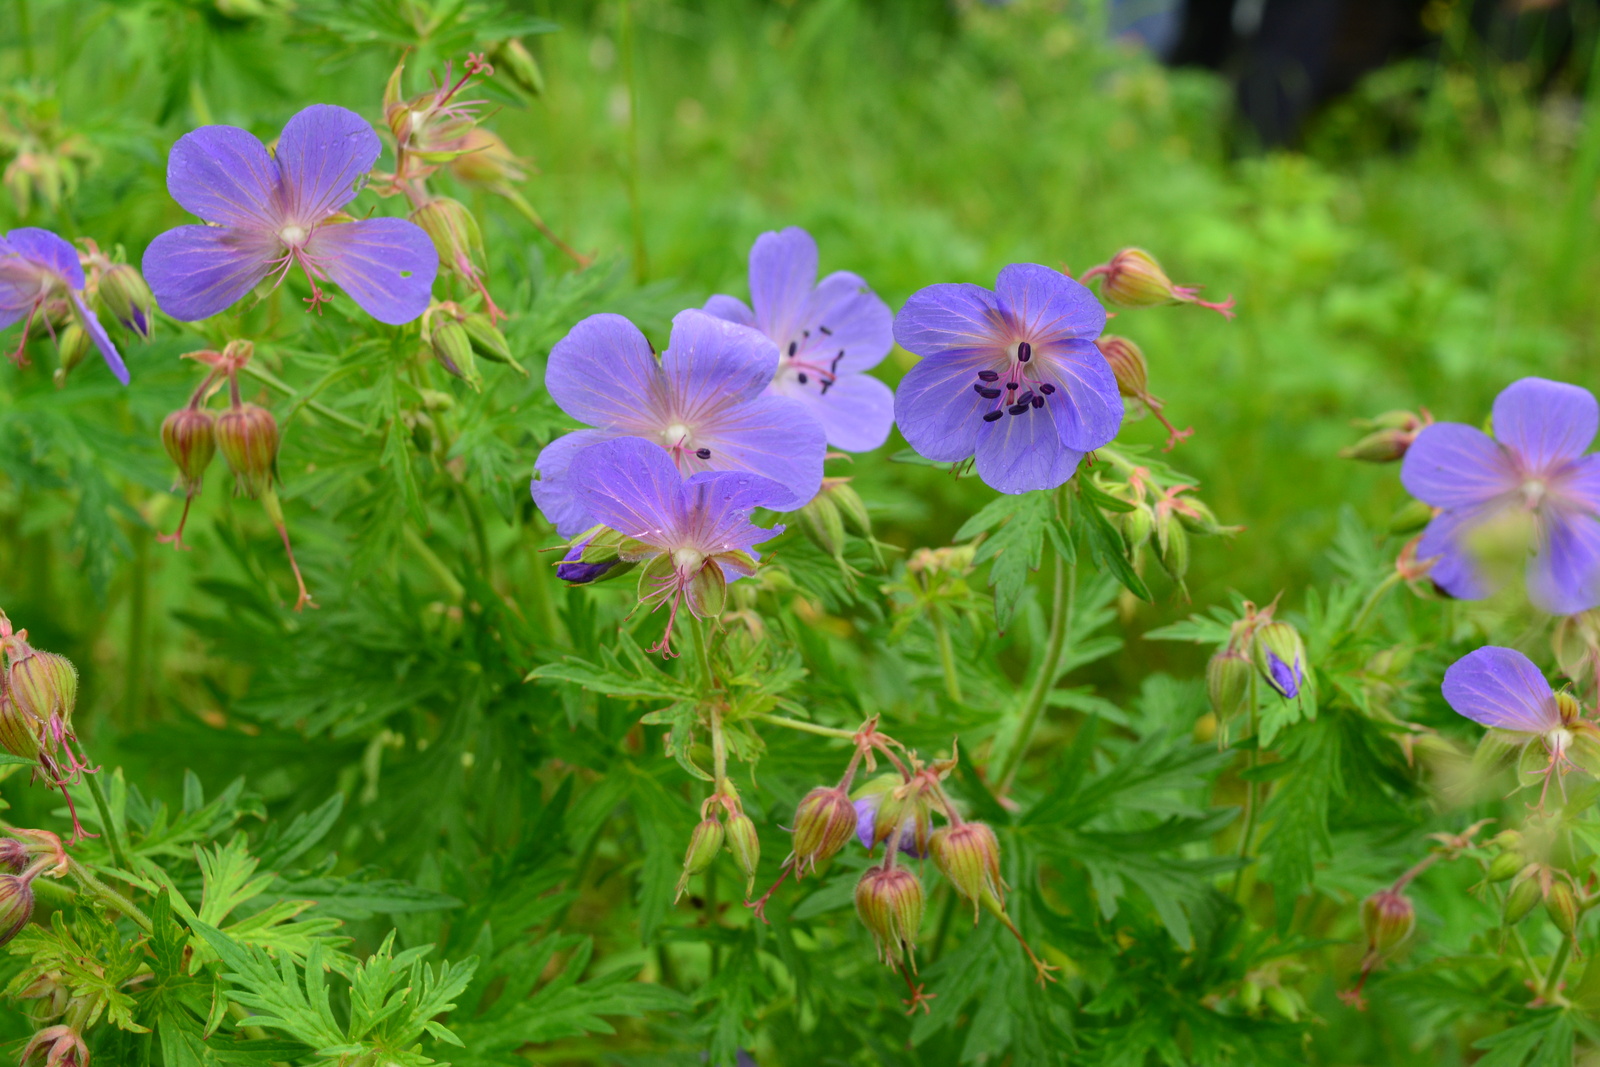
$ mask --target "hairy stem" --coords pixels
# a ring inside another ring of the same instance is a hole
[[[1241,861],[1248,861],[1258,814],[1257,785],[1253,778],[1248,778],[1244,781],[1246,786],[1245,809],[1245,821],[1240,840],[1238,856]],[[1249,684],[1248,697],[1250,713],[1250,733],[1254,746],[1247,753],[1247,769],[1254,769],[1259,763],[1259,741],[1257,729],[1257,711],[1258,685],[1256,675],[1252,674]],[[1230,895],[1238,899],[1242,889],[1246,865],[1242,862],[1236,871]]]
[[[960,704],[964,702],[959,676],[957,672],[952,642],[941,611],[935,606],[928,615],[935,634],[947,694],[953,702]]]
[[[750,717],[766,723],[820,736],[837,738],[852,741],[856,732],[846,729],[825,726],[770,713],[758,713]]]
[[[120,869],[131,870],[121,844],[119,833],[113,821],[110,806],[97,776],[87,773],[84,777],[87,781],[99,815],[113,863]]]
[[[85,890],[99,897],[108,906],[126,915],[148,933],[153,931],[153,927],[149,919],[140,909],[124,896],[102,883],[89,869],[68,855],[68,870]]]
[[[1548,1001],[1558,992],[1560,984],[1572,947],[1573,940],[1570,936],[1563,939],[1550,965],[1542,990],[1542,996]]]
[[[994,779],[997,783],[997,792],[1002,795],[1008,791],[1030,744],[1050,691],[1055,684],[1071,624],[1076,586],[1076,565],[1057,557],[1053,588],[1050,628],[1045,650],[1039,669],[1025,702],[1015,739]]]

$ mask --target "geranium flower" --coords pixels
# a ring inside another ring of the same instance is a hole
[[[893,346],[893,313],[857,274],[837,271],[817,282],[818,252],[814,239],[803,229],[791,227],[759,235],[749,253],[749,282],[752,307],[729,295],[712,296],[704,310],[719,318],[759,330],[777,344],[782,355],[768,392],[797,399],[823,426],[830,446],[852,452],[870,451],[885,443],[894,420],[894,392],[880,380],[863,373],[881,362]]]
[[[551,442],[538,456],[532,494],[541,511],[563,537],[571,537],[598,522],[574,492],[566,475],[573,458],[584,448],[617,437],[640,437],[662,450],[685,476],[709,470],[735,470],[772,478],[788,491],[767,506],[789,511],[807,503],[820,489],[826,444],[823,428],[798,400],[763,393],[779,363],[777,346],[755,331],[730,324],[694,309],[676,315],[667,349],[658,363],[644,335],[623,316],[602,313],[583,320],[550,351],[544,386],[563,412],[595,428],[569,433]]]
[[[673,628],[681,604],[699,619],[720,615],[728,582],[753,573],[756,565],[752,547],[781,533],[784,527],[761,528],[747,518],[754,507],[773,507],[790,496],[790,489],[770,479],[742,472],[704,471],[684,479],[667,450],[634,436],[594,444],[575,455],[567,472],[574,495],[599,523],[631,539],[623,542],[620,554],[624,561],[647,561],[641,574],[641,601],[654,611],[665,605],[670,613],[662,640],[650,650],[670,655]]]
[[[895,416],[903,436],[920,455],[943,463],[975,457],[977,474],[992,488],[1013,494],[1059,486],[1070,478],[1084,454],[1114,439],[1124,410],[1113,372],[1094,342],[1103,329],[1107,314],[1088,288],[1050,268],[1032,264],[1014,264],[1000,271],[995,292],[970,284],[938,284],[915,292],[895,319],[894,334],[901,346],[924,358],[903,378],[896,395]]]
[[[86,280],[77,250],[66,240],[47,230],[28,227],[9,231],[0,241],[0,331],[20,321],[24,324],[21,339],[11,357],[20,362],[36,314],[51,299],[64,299],[70,302],[74,318],[93,341],[113,374],[126,386],[130,376],[120,355],[93,311],[85,305],[82,295]]]
[[[313,291],[307,301],[314,309],[330,298],[318,283],[328,279],[341,287],[361,308],[381,322],[396,325],[412,321],[427,308],[438,267],[438,255],[428,234],[409,221],[391,218],[350,219],[339,211],[357,195],[382,148],[368,123],[351,110],[329,105],[312,105],[288,120],[272,156],[254,135],[232,126],[205,126],[181,137],[171,151],[168,167],[168,192],[186,209],[209,224],[180,226],[157,237],[144,252],[143,271],[161,309],[178,320],[195,321],[225,310],[270,276],[277,285],[296,265],[305,272]]]
[[[1600,408],[1588,389],[1538,378],[1525,378],[1510,385],[1496,397],[1492,411],[1493,437],[1467,424],[1437,423],[1423,428],[1405,455],[1400,480],[1412,495],[1441,511],[1426,528],[1417,549],[1418,558],[1434,560],[1430,577],[1446,594],[1474,600],[1493,593],[1493,580],[1470,551],[1469,534],[1487,522],[1519,513],[1532,517],[1538,545],[1527,566],[1527,587],[1534,604],[1554,614],[1574,614],[1600,604],[1600,457],[1584,454],[1600,426]]]

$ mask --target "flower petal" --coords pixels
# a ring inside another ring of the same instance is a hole
[[[1448,595],[1460,599],[1483,599],[1496,590],[1497,582],[1479,564],[1477,558],[1465,541],[1471,531],[1492,518],[1503,509],[1502,505],[1492,502],[1481,505],[1443,512],[1430,522],[1419,540],[1416,555],[1418,561],[1434,560],[1427,577]]]
[[[577,496],[568,474],[573,460],[580,451],[613,438],[611,434],[600,430],[578,430],[556,438],[541,451],[535,462],[537,477],[530,482],[531,494],[540,511],[562,537],[571,538],[596,524],[587,507]]]
[[[247,131],[230,125],[203,126],[179,138],[169,154],[167,177],[168,192],[185,210],[207,222],[276,234],[281,216],[278,168],[259,139]]]
[[[789,227],[781,231],[763,233],[755,241],[749,254],[749,279],[752,306],[757,326],[765,334],[781,345],[798,336],[817,276],[818,254],[816,243],[809,233],[799,227]]]
[[[941,356],[977,357],[984,363],[1005,355],[1007,326],[994,293],[977,285],[962,283],[945,283],[929,286],[911,295],[894,320],[893,337],[902,347],[925,358]]]
[[[1004,267],[997,278],[996,290],[1001,306],[1015,318],[1017,329],[1036,344],[1056,339],[1079,338],[1091,341],[1100,336],[1106,321],[1106,310],[1087,287],[1054,269],[1037,264],[1019,263]]]
[[[1442,686],[1444,698],[1458,714],[1488,727],[1530,733],[1544,733],[1561,727],[1560,716],[1551,686],[1531,660],[1517,650],[1487,645],[1468,654],[1447,669]]]
[[[1530,473],[1546,472],[1583,454],[1593,440],[1600,425],[1600,406],[1590,391],[1574,385],[1532,377],[1514,382],[1499,394],[1492,408],[1492,424],[1496,439],[1511,449],[1521,461],[1522,469]]]
[[[1093,341],[1078,339],[1062,339],[1045,343],[1035,356],[1039,363],[1039,382],[1053,382],[1058,392],[1047,399],[1046,406],[1034,414],[1049,413],[1056,422],[1064,447],[1084,453],[1100,447],[1117,437],[1124,414],[1124,404],[1109,364]]]
[[[770,539],[781,531],[756,526],[748,520],[749,513],[753,508],[779,506],[790,494],[787,488],[771,479],[744,472],[726,471],[708,471],[693,475],[684,484],[690,542],[697,550],[708,556],[729,552],[749,551],[754,545]]]
[[[779,359],[777,346],[760,332],[721,320],[695,308],[675,315],[667,350],[663,353],[661,365],[670,388],[671,415],[699,428],[707,417],[727,406],[758,396],[771,381],[777,369]]]
[[[129,385],[130,376],[125,364],[104,328],[93,311],[86,306],[80,296],[74,292],[71,298],[77,314],[77,320],[98,349],[114,376],[124,385]]]
[[[145,250],[141,269],[161,310],[179,321],[196,321],[225,310],[250,291],[267,276],[280,249],[274,236],[250,230],[187,224],[158,235]]]
[[[836,379],[824,393],[816,381],[801,386],[792,376],[782,375],[774,381],[768,392],[794,399],[821,423],[829,446],[849,452],[867,452],[882,446],[887,439],[894,422],[894,392],[884,383],[868,374],[845,374]]]
[[[1583,456],[1566,466],[1550,489],[1568,505],[1591,513],[1600,514],[1600,453]]]
[[[1542,610],[1558,615],[1572,615],[1600,605],[1600,524],[1593,516],[1548,507],[1542,515],[1543,536],[1540,548],[1529,563],[1527,576],[1530,599]]]
[[[1437,423],[1424,428],[1408,449],[1402,462],[1400,480],[1406,490],[1420,500],[1435,507],[1454,508],[1478,505],[1515,489],[1519,481],[1510,459],[1503,448],[1487,435],[1468,425],[1456,423]]]
[[[51,231],[33,227],[25,227],[9,231],[5,236],[5,241],[16,254],[53,275],[71,290],[80,291],[85,287],[85,278],[76,248],[72,244]]]
[[[1003,493],[1018,494],[1034,490],[1056,488],[1071,477],[1084,453],[1064,446],[1054,414],[1060,405],[1048,405],[1040,410],[1029,407],[1019,415],[1006,414],[996,421],[982,424],[978,431],[975,452],[977,473],[986,484]]]
[[[661,447],[638,437],[620,437],[583,449],[572,460],[566,475],[576,496],[599,523],[639,541],[666,550],[686,545],[687,504],[682,478],[668,453]]]
[[[956,462],[972,456],[976,446],[982,414],[992,409],[994,401],[982,399],[973,389],[978,371],[990,365],[991,357],[981,353],[962,356],[939,356],[923,359],[904,376],[895,392],[894,415],[902,435],[917,453],[928,459],[941,462]]]
[[[0,329],[4,329],[30,315],[43,296],[49,282],[38,266],[14,250],[4,241],[0,239]]]
[[[396,218],[374,218],[317,227],[304,247],[316,266],[345,291],[360,307],[378,321],[390,325],[401,325],[415,320],[427,309],[439,263],[437,252],[426,232],[410,221]]]
[[[827,439],[820,423],[797,401],[781,396],[761,396],[754,400],[726,408],[713,419],[697,424],[694,444],[710,448],[711,458],[705,462],[713,470],[746,471],[776,481],[788,491],[784,498],[765,505],[780,510],[792,510],[806,505],[820,489]]]
[[[291,118],[283,130],[274,156],[282,179],[285,216],[309,228],[353,199],[360,190],[362,180],[370,172],[381,151],[381,142],[371,127],[359,114],[338,106],[320,104],[307,107]]]
[[[666,381],[644,335],[625,317],[615,314],[594,314],[579,322],[549,351],[544,386],[561,410],[574,419],[596,426],[642,432],[660,421],[650,415],[666,408]]]
[[[841,271],[831,274],[819,283],[811,299],[802,327],[811,333],[801,344],[802,354],[813,352],[812,361],[828,365],[837,373],[860,372],[878,365],[893,347],[894,316],[887,304],[856,274]]]
[[[708,299],[702,310],[714,317],[740,325],[754,328],[756,324],[754,314],[744,302],[728,295],[718,294]]]

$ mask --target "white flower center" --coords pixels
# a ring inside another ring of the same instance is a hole
[[[299,248],[306,240],[308,236],[306,229],[298,225],[291,224],[282,228],[278,235],[281,242],[288,248]]]
[[[691,428],[681,423],[673,423],[660,432],[665,445],[669,448],[680,445],[687,445],[691,436]]]
[[[1569,730],[1563,728],[1551,731],[1546,735],[1548,748],[1553,755],[1559,756],[1570,747],[1573,735]]]
[[[1547,484],[1541,479],[1529,479],[1522,484],[1521,489],[1525,506],[1533,511],[1539,507],[1547,492]]]
[[[691,572],[698,571],[704,562],[704,555],[695,549],[689,548],[678,548],[673,550],[672,556],[675,567],[681,572]]]

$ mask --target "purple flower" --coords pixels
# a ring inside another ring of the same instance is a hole
[[[774,480],[787,491],[765,505],[787,511],[804,506],[820,489],[826,441],[821,425],[795,399],[763,394],[778,364],[777,346],[757,332],[719,320],[697,309],[676,315],[668,347],[658,363],[644,335],[623,316],[599,313],[582,321],[551,350],[545,373],[546,390],[566,414],[595,428],[568,433],[545,446],[535,463],[539,476],[530,486],[536,504],[563,537],[571,537],[598,522],[574,489],[567,469],[581,449],[617,437],[641,438],[664,450],[683,476],[710,470],[743,471]]]
[[[1085,286],[1050,268],[1032,264],[1014,264],[1000,271],[995,292],[970,284],[936,284],[913,294],[894,321],[895,340],[924,359],[903,378],[896,395],[895,414],[900,430],[915,451],[935,461],[956,462],[975,456],[977,473],[991,488],[1013,494],[1059,486],[1071,477],[1082,455],[1114,439],[1124,411],[1113,372],[1095,344],[1107,318],[1103,307]]]
[[[749,282],[753,309],[734,297],[717,294],[706,303],[705,310],[718,318],[757,329],[777,344],[783,356],[767,392],[796,399],[823,425],[830,446],[853,452],[870,451],[885,443],[894,420],[893,390],[864,372],[880,363],[893,346],[893,313],[857,274],[836,271],[817,283],[818,253],[814,239],[803,229],[792,227],[758,236],[749,254]]]
[[[1593,395],[1583,388],[1538,378],[1525,378],[1510,385],[1496,397],[1492,411],[1493,438],[1472,426],[1440,422],[1424,428],[1406,453],[1401,472],[1402,485],[1416,497],[1440,510],[1418,542],[1417,558],[1434,560],[1430,576],[1439,587],[1456,598],[1479,599],[1492,593],[1492,581],[1469,550],[1469,534],[1489,521],[1518,513],[1532,517],[1538,546],[1527,567],[1529,596],[1538,607],[1555,614],[1573,614],[1600,604],[1600,456],[1583,454],[1600,427],[1600,410]]]
[[[7,233],[0,240],[0,331],[19,321],[24,323],[22,337],[12,357],[20,363],[29,332],[37,313],[48,300],[61,297],[70,301],[74,317],[99,350],[114,375],[126,386],[130,376],[122,359],[94,312],[85,305],[82,296],[85,277],[77,251],[69,242],[49,231],[37,228],[18,228]]]
[[[753,546],[782,533],[783,527],[761,528],[747,519],[752,508],[773,506],[790,492],[785,486],[764,477],[733,471],[700,472],[684,480],[667,451],[638,437],[623,437],[592,445],[575,455],[567,472],[575,497],[601,524],[632,540],[622,545],[621,557],[629,561],[648,561],[641,580],[642,601],[654,610],[667,605],[670,616],[661,642],[650,650],[671,654],[670,642],[680,603],[699,619],[719,614],[726,583],[754,572]]]
[[[555,568],[558,579],[574,585],[590,584],[598,580],[613,568],[623,562],[620,558],[594,562],[583,562],[582,556],[592,541],[595,534],[591,533],[572,544],[568,551]]]
[[[1297,657],[1292,666],[1280,658],[1276,653],[1269,650],[1266,654],[1267,668],[1266,681],[1279,695],[1287,699],[1293,699],[1298,695],[1304,675],[1300,661]]]
[[[1552,687],[1528,657],[1513,649],[1488,645],[1471,652],[1447,669],[1442,687],[1444,698],[1457,713],[1487,727],[1521,733],[1545,735],[1563,728],[1564,724]]]
[[[880,792],[867,795],[852,801],[858,817],[856,835],[862,846],[870,852],[875,848],[875,827],[877,812],[886,793]],[[899,847],[900,851],[917,858],[926,858],[927,853],[918,847],[918,836],[913,825],[915,814],[909,811],[902,821],[908,826],[902,833]]]
[[[284,127],[273,157],[253,134],[232,126],[206,126],[184,135],[173,147],[168,166],[168,192],[187,210],[210,224],[181,226],[157,237],[146,250],[142,269],[161,309],[178,320],[195,321],[223,311],[271,275],[276,286],[297,265],[311,283],[313,309],[330,298],[317,283],[331,279],[375,319],[394,326],[414,320],[428,307],[439,258],[429,236],[412,222],[393,218],[349,219],[339,211],[356,196],[382,148],[378,137],[360,116],[339,106],[313,105],[296,114]]]

